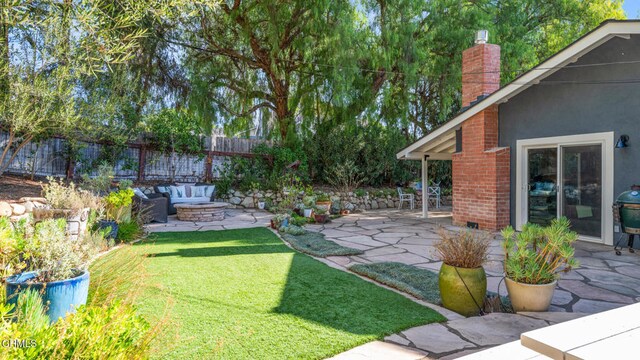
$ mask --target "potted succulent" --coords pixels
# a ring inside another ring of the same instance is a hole
[[[487,282],[483,264],[487,260],[488,250],[491,239],[489,235],[484,232],[468,230],[456,232],[450,232],[442,228],[438,231],[440,239],[435,245],[437,255],[443,262],[439,274],[439,286],[442,302],[444,307],[466,316],[479,315],[486,296]]]
[[[331,203],[330,197],[326,194],[321,194],[317,196],[315,204],[317,208],[323,208],[328,211],[330,209]]]
[[[7,277],[5,281],[6,301],[11,304],[15,304],[20,293],[30,289],[36,290],[42,298],[44,304],[48,304],[47,309],[47,315],[52,323],[69,313],[74,313],[77,307],[86,303],[89,285],[89,273],[84,267],[88,256],[82,250],[78,243],[66,235],[66,223],[64,219],[49,219],[38,222],[32,230],[24,226],[3,229],[13,239],[17,239],[21,247],[24,272]]]
[[[282,227],[287,227],[289,223],[290,215],[286,213],[279,213],[281,214],[276,214],[271,221],[271,227],[274,229],[279,229]]]
[[[507,289],[514,311],[545,311],[549,308],[560,273],[567,272],[579,265],[574,258],[575,249],[572,244],[578,239],[578,234],[570,230],[570,222],[566,217],[555,219],[546,227],[530,223],[523,226],[522,232],[516,234],[515,230],[510,226],[502,231],[503,241],[505,279]]]
[[[48,179],[49,183],[42,185],[43,191],[43,196],[47,201],[49,208],[39,208],[33,209],[33,218],[36,223],[44,220],[61,218],[66,220],[67,227],[66,230],[68,235],[73,239],[83,236],[86,232],[90,209],[99,207],[100,199],[89,192],[78,189],[73,182],[66,186],[62,179],[58,180],[50,177]]]
[[[326,209],[321,207],[318,207],[314,210],[313,217],[316,223],[324,224],[325,223],[329,220],[329,214],[328,214]]]
[[[305,196],[303,199],[304,208],[303,212],[303,216],[307,218],[311,217],[313,213],[313,208],[315,204],[316,200],[314,196]]]

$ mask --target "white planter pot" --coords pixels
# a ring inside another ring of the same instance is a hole
[[[265,208],[266,203],[264,202],[258,202],[258,207],[260,210],[264,210]]]
[[[313,209],[304,209],[304,217],[310,218],[312,215]]]
[[[512,304],[513,310],[516,312],[528,311],[539,312],[547,311],[550,305],[557,282],[557,281],[547,284],[535,285],[522,283],[514,281],[508,278],[505,278],[506,287]]]

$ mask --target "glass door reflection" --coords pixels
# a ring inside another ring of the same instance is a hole
[[[549,148],[529,149],[527,154],[528,184],[528,194],[527,199],[528,207],[527,211],[528,217],[528,222],[534,223],[545,226],[557,217],[557,183],[558,176],[557,147]]]

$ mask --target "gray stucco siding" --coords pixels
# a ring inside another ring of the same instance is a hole
[[[546,79],[542,83],[531,87],[499,106],[499,145],[511,148],[511,193],[510,197],[511,223],[515,225],[515,213],[517,140],[557,136],[561,136],[614,131],[616,141],[622,133],[630,136],[629,148],[614,150],[614,197],[634,184],[640,184],[640,36],[632,36],[630,40],[614,37],[579,59],[574,65],[617,63],[603,66],[587,66],[561,69]],[[610,81],[627,81],[613,85]]]

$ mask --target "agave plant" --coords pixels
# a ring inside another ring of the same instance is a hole
[[[573,258],[575,250],[572,244],[578,239],[578,234],[570,229],[570,223],[567,218],[563,217],[558,219],[554,219],[549,226],[545,227],[535,224],[527,224],[523,226],[522,232],[518,233],[510,226],[501,231],[504,239],[503,248],[505,256],[504,267],[506,276],[515,281],[528,284],[548,284],[557,279],[561,273],[569,271],[579,265],[578,261]]]

